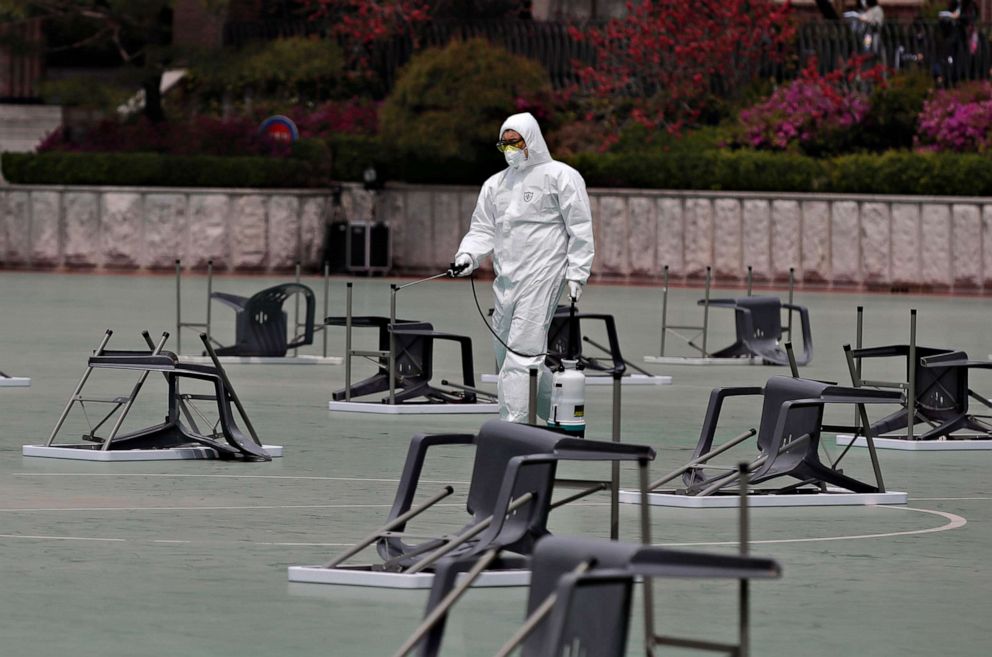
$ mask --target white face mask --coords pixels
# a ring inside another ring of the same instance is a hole
[[[504,153],[505,160],[510,167],[516,169],[525,161],[526,157],[525,153],[522,149],[512,148],[508,148]]]

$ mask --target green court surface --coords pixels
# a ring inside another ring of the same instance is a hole
[[[427,593],[287,583],[286,566],[320,563],[382,523],[392,499],[409,437],[416,432],[476,430],[486,416],[394,417],[329,413],[326,402],[344,380],[344,367],[246,366],[227,369],[264,443],[284,445],[285,456],[270,463],[199,461],[127,463],[95,463],[21,457],[21,444],[44,442],[106,327],[115,330],[111,348],[140,348],[140,330],[175,332],[175,282],[168,276],[0,273],[0,371],[33,378],[31,388],[0,388],[0,654],[5,657],[92,656],[370,657],[391,655],[421,618]],[[752,655],[803,657],[945,655],[989,655],[992,572],[984,560],[992,539],[991,452],[884,453],[879,454],[888,489],[909,491],[908,506],[753,510],[751,552],[781,561],[784,577],[752,585]],[[919,308],[919,344],[960,347],[977,359],[992,352],[987,326],[988,299],[800,292],[796,301],[810,306],[816,352],[804,376],[847,382],[841,346],[854,340],[855,306],[866,305],[866,345],[907,341],[910,307]],[[656,448],[655,477],[689,459],[711,387],[722,385],[759,385],[782,368],[644,366],[674,377],[674,385],[623,388],[623,440]],[[656,581],[661,630],[728,641],[734,638],[736,588],[732,582]],[[493,654],[522,618],[524,593],[520,588],[470,591],[449,621],[445,655],[472,657]],[[437,281],[401,292],[398,313],[474,339],[477,374],[492,371],[492,350],[466,281]],[[591,285],[582,300],[582,310],[615,314],[625,357],[638,364],[659,349],[660,288]],[[656,543],[728,552],[736,549],[736,511],[652,509],[652,530]],[[450,449],[428,464],[427,480],[457,482],[454,500],[424,522],[448,529],[461,520],[469,453]],[[609,511],[605,493],[553,513],[552,528],[557,533],[607,536]],[[374,279],[355,283],[355,314],[389,314],[388,280]],[[590,435],[607,437],[610,429],[610,388],[587,388]],[[757,406],[737,401],[728,407],[719,437],[727,438],[757,423]],[[672,323],[697,323],[699,290],[675,289],[669,299]],[[206,278],[191,275],[184,283],[184,321],[203,319]],[[217,277],[213,289],[244,295],[285,278]],[[102,372],[93,376],[96,392],[126,394],[134,375]],[[713,310],[710,346],[730,343],[730,312]],[[621,537],[637,541],[637,506],[621,507]],[[216,305],[213,332],[223,340],[233,336],[232,313]],[[846,472],[870,478],[867,450],[848,454]],[[332,280],[330,314],[344,314],[344,279]],[[456,354],[444,349],[438,356],[438,379],[455,374]],[[328,353],[343,355],[343,328],[328,334]],[[637,600],[629,654],[641,654]],[[150,379],[145,400],[162,404],[164,388]],[[873,370],[874,378],[901,376],[894,363]],[[974,373],[972,386],[992,392],[988,373]],[[183,351],[199,351],[195,334],[185,332]],[[135,413],[154,421],[162,412],[154,404]],[[478,285],[483,308],[491,301],[487,284]],[[624,485],[635,485],[633,469],[623,470]],[[689,355],[671,338],[667,351]],[[367,374],[371,366],[357,362],[356,376]],[[307,280],[322,297],[320,279]]]

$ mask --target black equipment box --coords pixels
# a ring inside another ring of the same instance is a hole
[[[346,252],[347,272],[352,273],[376,273],[385,274],[391,269],[391,249],[389,229],[384,222],[355,222],[348,225],[346,245]]]

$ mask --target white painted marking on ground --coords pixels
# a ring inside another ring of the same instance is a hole
[[[28,535],[6,534],[0,534],[0,539],[8,538],[11,539],[50,540],[73,541],[106,542],[128,542],[128,539],[112,538],[90,537],[58,536],[42,535]]]
[[[356,504],[296,505],[221,506],[179,506],[95,507],[34,507],[0,508],[0,513],[62,512],[92,512],[123,511],[127,512],[144,511],[208,511],[307,509],[367,508],[389,508],[393,505],[389,503],[375,504]],[[577,507],[607,506],[608,503],[588,503],[573,503],[568,506]],[[461,503],[436,503],[434,507],[443,507],[460,508],[465,506]]]
[[[318,543],[296,542],[257,542],[252,544],[255,545],[285,547],[351,547],[355,545],[355,543]]]
[[[785,539],[751,540],[749,545],[800,543],[866,539],[873,538],[884,538],[934,533],[952,530],[962,527],[968,523],[964,517],[955,514],[939,511],[909,507],[879,506],[874,508],[913,511],[940,516],[948,520],[946,524],[933,528],[882,533],[819,537]],[[722,542],[667,543],[655,544],[662,547],[690,547],[739,545],[739,541],[724,541]]]
[[[956,529],[966,525],[967,521],[964,517],[954,514],[940,511],[908,507],[898,507],[880,506],[876,508],[912,511],[940,516],[949,521],[943,525],[932,528],[882,533],[838,536],[782,539],[752,540],[749,544],[756,545],[820,542],[874,538],[884,538],[935,533]],[[162,543],[191,544],[195,541],[183,540],[141,539],[130,539],[95,537],[76,537],[3,534],[0,538],[17,539],[82,541],[101,542]],[[248,542],[249,545],[272,547],[349,547],[354,543],[286,542]],[[655,545],[666,547],[737,546],[737,541],[715,542],[663,543]],[[245,545],[243,541],[222,541],[218,543],[234,543]],[[217,544],[217,541],[206,541],[206,543]]]
[[[261,510],[343,508],[390,508],[391,504],[385,503],[381,504],[341,504],[319,505],[269,505],[247,506],[202,506],[140,507],[73,507],[51,508],[0,508],[0,512],[74,512],[133,511],[196,511]],[[455,503],[440,503],[435,505],[439,507],[460,507],[464,505]]]
[[[160,473],[39,473],[13,472],[12,476],[35,477],[137,477],[148,478],[152,477],[167,478],[220,478],[243,479],[309,480],[328,481],[397,483],[400,479],[396,478],[383,479],[375,478],[338,477],[314,476],[258,475],[218,474],[182,474]],[[467,485],[471,482],[463,481],[448,481],[420,480],[423,484],[450,484]]]
[[[940,497],[922,498],[913,496],[914,501],[985,501],[992,500],[992,497]]]

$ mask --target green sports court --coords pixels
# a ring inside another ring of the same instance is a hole
[[[175,332],[175,279],[167,275],[5,273],[0,281],[3,314],[0,361],[6,373],[32,377],[31,387],[0,390],[0,548],[3,564],[0,628],[4,656],[323,656],[358,657],[392,654],[422,618],[427,592],[288,583],[287,566],[320,563],[381,524],[391,504],[409,438],[417,432],[475,432],[487,416],[386,416],[332,413],[326,409],[330,393],[344,383],[343,367],[236,365],[226,369],[264,443],[284,445],[285,455],[271,462],[195,461],[104,463],[22,457],[21,445],[44,441],[106,328],[112,328],[115,348],[143,348],[139,331]],[[751,509],[751,552],[780,561],[783,578],[752,584],[752,654],[773,656],[985,655],[988,650],[991,575],[983,560],[991,537],[988,477],[992,453],[958,451],[919,453],[882,450],[879,454],[887,488],[909,492],[906,506]],[[803,377],[848,382],[841,345],[854,341],[856,305],[865,306],[865,345],[907,340],[910,308],[918,308],[918,343],[954,346],[981,360],[992,350],[982,330],[988,302],[974,297],[857,294],[799,289],[795,300],[810,307],[816,353]],[[695,443],[711,387],[761,384],[781,367],[645,366],[674,378],[673,385],[623,387],[622,440],[658,450],[650,473],[657,476],[686,461]],[[663,631],[732,641],[735,630],[735,586],[717,581],[657,580],[657,626]],[[450,616],[443,655],[466,656],[493,654],[523,618],[524,589],[472,589]],[[477,374],[492,371],[492,350],[466,281],[443,280],[411,288],[398,297],[398,312],[427,317],[440,329],[472,336]],[[624,357],[636,363],[659,350],[659,287],[590,285],[582,306],[616,316]],[[736,510],[651,508],[654,542],[730,553],[737,549]],[[452,528],[469,472],[469,453],[450,448],[428,463],[425,480],[454,484],[456,492],[430,516],[437,528]],[[604,492],[553,513],[550,526],[556,534],[608,536],[608,497]],[[359,279],[354,288],[355,314],[388,314],[390,279]],[[589,437],[609,438],[610,387],[587,389]],[[757,423],[758,407],[735,401],[727,407],[718,435],[728,437]],[[700,289],[679,288],[669,294],[669,318],[695,322]],[[206,278],[185,279],[183,315],[191,320],[205,311]],[[214,278],[214,289],[245,295],[282,279],[226,276]],[[638,540],[638,507],[621,505],[621,539]],[[866,449],[849,453],[846,471],[865,478],[872,474]],[[714,312],[710,340],[716,344],[732,338],[732,322]],[[330,313],[343,313],[345,279],[330,280]],[[132,379],[106,376],[93,383],[103,392],[123,394]],[[213,331],[217,336],[233,332],[232,318],[215,309]],[[454,373],[456,357],[441,349],[435,361],[439,374]],[[328,353],[340,355],[345,347],[343,330],[328,331]],[[629,654],[640,654],[637,594]],[[192,331],[183,335],[184,352],[199,345]],[[151,384],[143,394],[152,402],[165,390]],[[636,486],[635,471],[624,468],[623,484]],[[971,382],[978,391],[986,383],[980,371]],[[155,417],[154,403],[136,413]],[[893,364],[879,376],[899,377]],[[490,292],[478,285],[484,307]],[[303,280],[319,290],[317,277]]]

